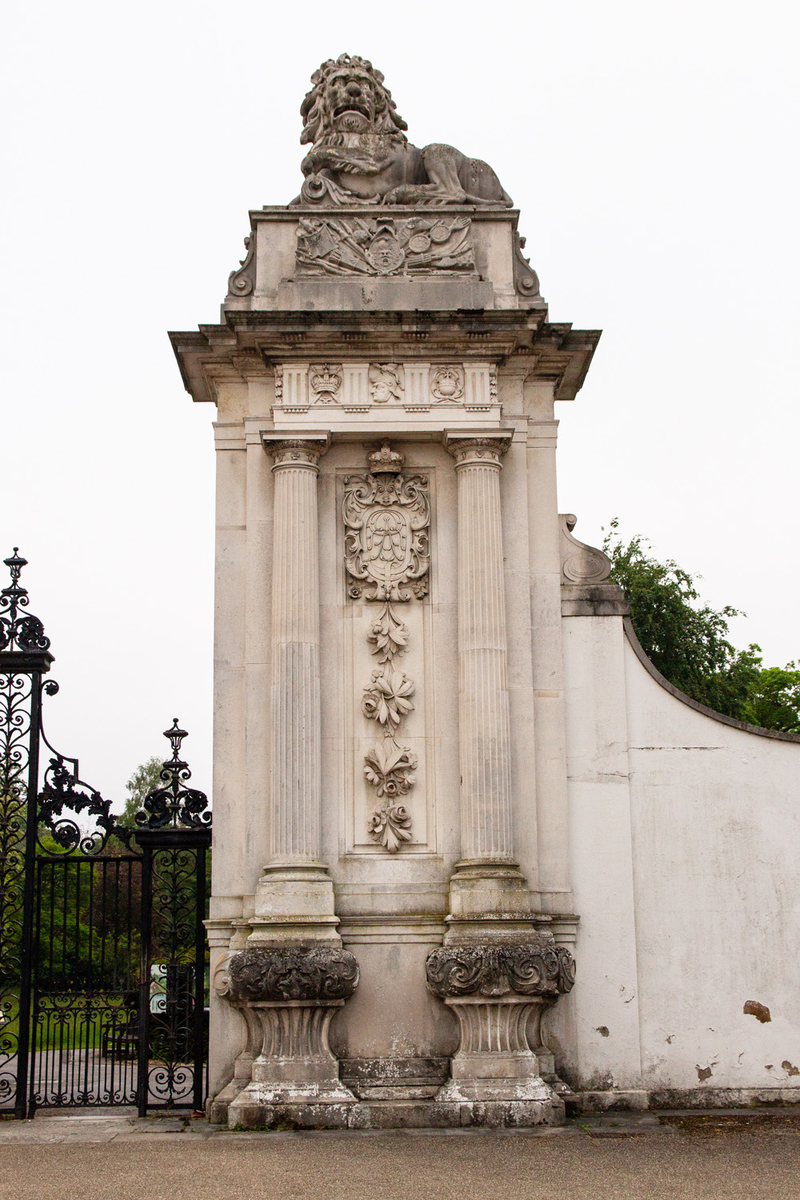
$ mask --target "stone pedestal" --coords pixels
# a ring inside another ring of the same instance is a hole
[[[229,1128],[266,1126],[279,1117],[280,1105],[342,1106],[355,1103],[355,1096],[340,1082],[338,1061],[329,1048],[328,1029],[332,1018],[354,991],[358,983],[358,966],[353,955],[330,946],[290,949],[279,944],[268,948],[261,946],[234,954],[229,963],[227,990],[229,1000],[244,1013],[248,1031],[248,1052],[255,1052],[249,1064],[250,1079],[228,1104],[227,1117]],[[326,1110],[321,1123],[347,1124],[343,1113]]]
[[[460,1045],[451,1062],[451,1078],[437,1093],[438,1102],[523,1102],[540,1106],[539,1120],[552,1124],[564,1119],[563,1101],[541,1077],[540,1063],[529,1041],[529,1024],[538,1045],[542,1010],[562,994],[571,990],[574,982],[574,959],[564,947],[558,947],[548,935],[528,934],[486,944],[447,945],[430,953],[426,967],[428,986],[453,1011],[459,1021]],[[535,1123],[536,1110],[527,1110],[530,1123]]]
[[[496,1101],[501,1100],[552,1101],[552,1091],[541,1079],[537,1057],[529,1045],[526,1032],[528,1022],[534,1011],[544,1003],[540,998],[528,998],[511,994],[505,997],[495,999],[476,996],[446,997],[444,1002],[458,1018],[460,1030],[460,1046],[451,1063],[451,1079],[438,1093],[438,1100]]]
[[[410,148],[381,76],[365,61],[345,56],[320,68],[304,107],[305,182],[295,203],[253,210],[245,258],[231,276],[220,323],[172,337],[192,398],[218,405],[217,612],[215,763],[216,837],[211,917],[231,928],[229,990],[212,1011],[213,1086],[232,1123],[373,1128],[532,1124],[563,1119],[563,1108],[547,1086],[556,1070],[539,1032],[541,1012],[571,986],[563,956],[539,926],[566,921],[569,880],[557,541],[554,480],[528,449],[555,401],[575,398],[599,335],[551,324],[509,199],[490,167],[447,146]],[[356,972],[341,995],[308,983],[308,967],[325,957]],[[349,1004],[357,968],[343,946],[357,955],[364,982]],[[355,1100],[338,1077],[336,1054],[342,1057]],[[536,580],[546,574],[546,609]],[[220,923],[215,957],[226,950]]]

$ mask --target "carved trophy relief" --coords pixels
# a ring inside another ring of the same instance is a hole
[[[410,792],[416,781],[417,756],[396,737],[406,716],[414,709],[415,683],[395,661],[408,649],[409,629],[392,606],[425,596],[428,584],[430,507],[425,476],[402,474],[403,456],[393,450],[386,439],[379,450],[369,455],[369,473],[346,478],[343,511],[345,527],[345,562],[350,597],[382,604],[366,637],[379,665],[372,673],[371,682],[364,688],[361,705],[363,716],[377,723],[383,739],[364,756],[364,776],[376,792],[377,803],[367,825],[371,838],[393,853],[411,839],[411,816],[400,800]]]
[[[363,275],[376,276],[450,274],[476,274],[470,217],[400,218],[325,217],[302,217],[297,226],[296,269],[298,275]]]

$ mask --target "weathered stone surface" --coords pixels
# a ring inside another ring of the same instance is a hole
[[[551,939],[527,939],[481,945],[448,945],[429,953],[426,967],[428,986],[440,998],[474,995],[501,997],[513,992],[521,995],[554,998],[571,990],[575,981],[575,962],[567,947],[556,945]]]
[[[357,961],[351,953],[335,947],[319,946],[303,949],[292,949],[281,945],[273,948],[261,947],[240,951],[232,956],[229,964],[230,984],[229,998],[233,1002],[323,1000],[346,1000],[352,996],[358,984],[359,970]]]
[[[312,77],[312,87],[300,107],[304,125],[300,143],[312,145],[302,165],[305,180],[298,202],[305,204],[470,204],[511,206],[511,201],[490,166],[480,160],[469,158],[451,146],[436,143],[421,149],[409,144],[404,132],[408,127],[398,113],[382,74],[366,59],[345,54],[324,62]],[[393,260],[394,250],[374,250],[371,258]],[[418,253],[427,252],[428,246],[420,247]]]

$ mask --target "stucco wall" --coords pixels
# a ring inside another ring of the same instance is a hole
[[[800,995],[796,967],[800,930],[800,796],[800,744],[739,729],[689,706],[661,684],[640,660],[618,617],[578,617],[564,620],[572,864],[577,910],[581,918],[577,942],[578,986],[552,1027],[572,1083],[584,1088],[643,1088],[654,1094],[691,1091],[686,1103],[712,1103],[760,1094],[773,1099],[800,1099]],[[752,1000],[770,1010],[768,1022],[742,1011]]]

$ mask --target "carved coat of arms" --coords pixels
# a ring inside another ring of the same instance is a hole
[[[349,593],[354,599],[364,594],[364,599],[403,602],[409,600],[412,594],[420,598],[427,594],[429,562],[428,527],[431,519],[425,479],[419,476],[403,476],[391,459],[403,460],[384,444],[380,454],[372,456],[370,474],[349,477],[345,484],[344,512],[345,534],[345,564],[349,579]]]

